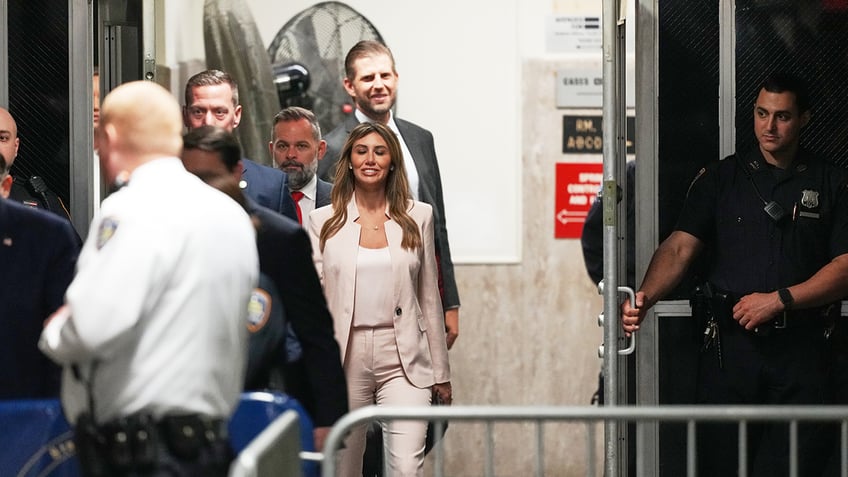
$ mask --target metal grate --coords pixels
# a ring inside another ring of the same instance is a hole
[[[802,135],[802,144],[841,165],[848,165],[848,124],[845,120],[848,91],[844,83],[848,73],[848,14],[841,8],[825,6],[827,2],[786,0],[737,0],[736,20],[737,50],[737,149],[744,150],[755,145],[752,127],[752,106],[756,96],[756,88],[767,73],[778,70],[792,72],[802,77],[809,83],[813,112],[813,120]]]
[[[659,240],[663,240],[672,230],[677,220],[690,182],[703,165],[719,158],[719,1],[698,1],[660,0],[659,5],[659,20],[658,181]],[[690,370],[695,368],[697,355],[692,353],[691,338],[696,335],[691,321],[661,321],[659,327],[660,368],[658,372],[660,403],[690,403],[694,401],[695,387]],[[664,423],[659,428],[659,454],[660,476],[685,475],[686,465],[685,428],[673,423]],[[687,277],[670,297],[687,297],[698,272]]]
[[[16,120],[21,144],[18,157],[14,165],[13,174],[28,177],[32,175],[42,176],[49,187],[67,203],[69,198],[69,119],[68,2],[58,2],[47,0],[8,0],[9,69],[9,110]]]
[[[689,184],[702,164],[716,159],[719,153],[718,104],[719,70],[719,45],[718,2],[685,2],[666,0],[659,2],[659,95],[658,107],[659,135],[659,182],[660,240],[666,237],[674,226]]]

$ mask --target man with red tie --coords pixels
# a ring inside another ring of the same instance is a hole
[[[275,116],[269,149],[276,165],[288,175],[288,185],[297,208],[298,218],[304,228],[308,227],[309,213],[314,209],[329,205],[332,185],[317,177],[318,162],[324,157],[326,150],[326,142],[322,140],[320,127],[317,119],[311,111],[297,106],[283,109]]]

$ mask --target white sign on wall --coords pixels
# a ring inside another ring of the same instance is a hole
[[[556,107],[561,108],[601,108],[603,97],[603,75],[600,69],[571,69],[556,71]]]
[[[556,15],[548,18],[546,32],[546,42],[547,50],[552,53],[571,52],[601,53],[603,41],[601,20],[601,16],[578,16]]]

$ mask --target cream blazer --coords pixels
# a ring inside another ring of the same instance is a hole
[[[400,225],[389,217],[385,228],[392,265],[394,288],[394,309],[392,314],[396,340],[403,368],[408,379],[415,387],[424,388],[451,380],[444,324],[444,318],[438,286],[438,273],[435,254],[433,218],[431,205],[411,200],[407,211],[417,224],[422,238],[423,248],[411,251],[401,248],[402,232]],[[312,242],[314,263],[323,286],[329,309],[333,317],[335,335],[340,347],[342,359],[344,363],[353,318],[357,259],[360,236],[359,213],[354,196],[347,206],[348,220],[339,231],[325,243],[324,251],[319,248],[319,236],[323,225],[333,214],[332,205],[319,208],[310,213],[310,237]]]

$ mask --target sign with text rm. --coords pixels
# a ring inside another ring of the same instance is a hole
[[[548,18],[546,44],[548,51],[553,53],[562,52],[572,52],[601,53],[603,40],[600,16],[576,16],[556,15]]]
[[[563,120],[563,142],[562,153],[567,154],[589,154],[593,153],[602,154],[603,148],[602,116],[580,116],[564,115]],[[626,119],[626,154],[635,154],[635,118],[629,115]]]

